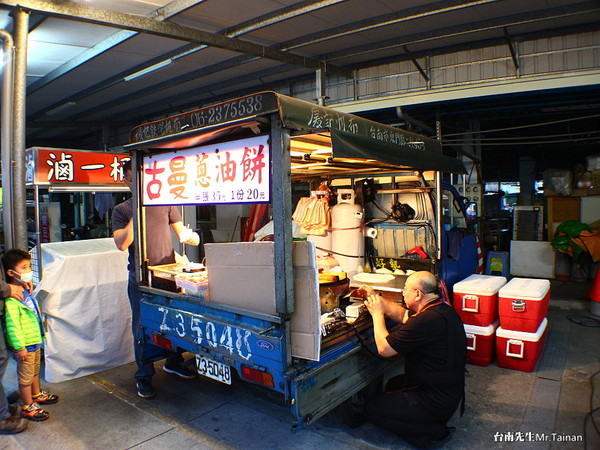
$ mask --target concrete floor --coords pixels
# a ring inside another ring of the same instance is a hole
[[[107,371],[66,382],[45,385],[50,391],[62,395],[59,404],[46,406],[52,417],[44,423],[32,423],[28,431],[15,436],[0,436],[0,449],[168,449],[174,448],[201,449],[218,448],[251,449],[396,449],[411,448],[396,436],[369,423],[353,429],[344,426],[338,410],[331,412],[303,431],[293,433],[288,430],[291,420],[290,410],[264,391],[239,382],[228,386],[206,379],[182,380],[161,370],[158,363],[154,384],[158,392],[156,399],[146,400],[137,397],[132,377],[135,369],[133,363]],[[595,388],[593,400],[591,378],[600,368],[600,328],[586,327],[568,320],[571,315],[589,315],[587,294],[589,283],[553,282],[549,318],[550,328],[548,341],[536,371],[529,373],[500,368],[494,363],[487,367],[468,366],[467,389],[467,410],[462,418],[454,417],[449,424],[458,427],[446,449],[522,448],[527,449],[600,449],[600,436],[588,417],[584,443],[584,422],[592,401],[594,409],[600,406],[600,375],[594,377]],[[4,385],[8,392],[16,389],[15,362],[9,366]],[[595,417],[600,426],[600,412]],[[565,439],[580,439],[573,443]]]

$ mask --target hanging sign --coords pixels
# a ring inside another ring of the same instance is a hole
[[[268,136],[259,136],[252,138],[203,146],[190,149],[147,156],[143,158],[142,187],[142,201],[144,205],[201,204],[268,203],[270,199],[270,165]]]
[[[44,185],[64,184],[83,185],[116,185],[120,188],[123,187],[123,164],[130,159],[129,155],[116,153],[100,152],[55,148],[32,147],[26,150],[26,183]]]

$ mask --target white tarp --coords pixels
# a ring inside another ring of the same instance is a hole
[[[133,361],[133,346],[131,330],[131,312],[127,295],[127,253],[117,250],[113,238],[42,243],[42,262],[43,276],[35,291],[46,319],[45,366],[45,379],[49,382],[59,382],[113,368]]]

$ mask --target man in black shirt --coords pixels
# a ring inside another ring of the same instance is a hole
[[[436,277],[430,271],[415,272],[407,278],[403,292],[405,305],[413,314],[409,316],[403,306],[383,300],[380,296],[372,295],[364,302],[373,318],[375,342],[380,355],[384,357],[403,355],[405,359],[405,374],[390,380],[386,386],[386,392],[375,397],[366,404],[365,410],[366,416],[371,422],[395,432],[411,444],[418,447],[426,447],[445,439],[450,434],[446,424],[464,398],[464,378],[466,358],[466,339],[463,324],[453,308],[441,300],[438,294]],[[389,333],[386,324],[386,317],[402,324]]]

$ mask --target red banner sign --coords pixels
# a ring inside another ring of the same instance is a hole
[[[56,184],[93,185],[108,185],[115,184],[122,185],[123,177],[123,164],[131,158],[127,155],[114,153],[48,148],[31,148],[26,151],[27,172],[26,177],[26,183],[36,183],[40,185]]]

